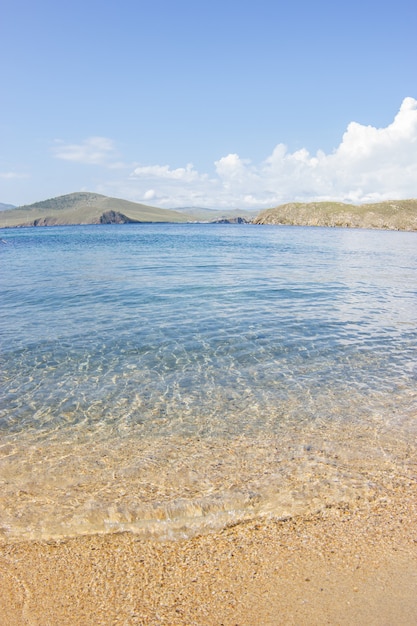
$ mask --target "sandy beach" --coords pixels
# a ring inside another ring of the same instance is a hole
[[[306,625],[326,624],[373,625],[411,625],[417,623],[417,491],[415,481],[372,502],[355,507],[328,508],[321,514],[285,520],[254,520],[186,541],[166,542],[143,541],[129,533],[77,537],[59,541],[2,543],[0,547],[0,622],[2,626],[35,625],[107,625],[120,624],[225,625],[236,626],[289,624]]]

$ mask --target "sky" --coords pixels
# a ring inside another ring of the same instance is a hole
[[[22,205],[77,191],[89,191],[165,208],[194,206],[227,209],[261,209],[292,201],[334,200],[358,203],[417,197],[417,3],[413,0],[353,0],[341,3],[330,0],[255,0],[74,0],[68,4],[51,0],[1,0],[0,17],[0,202]]]

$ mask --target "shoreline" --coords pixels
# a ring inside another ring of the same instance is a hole
[[[393,489],[382,498],[358,507],[331,507],[319,514],[284,520],[260,519],[240,523],[217,532],[189,539],[170,542],[143,540],[130,533],[83,536],[55,541],[0,542],[0,623],[5,626],[56,624],[60,626],[78,624],[88,625],[138,624],[142,625],[181,624],[238,626],[290,624],[305,625],[336,624],[412,626],[417,621],[417,485],[415,480],[407,485]]]

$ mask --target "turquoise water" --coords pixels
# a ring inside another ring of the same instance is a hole
[[[7,229],[0,231],[0,325],[1,348],[0,451],[0,533],[11,538],[56,537],[86,533],[131,530],[145,537],[179,538],[257,515],[287,516],[381,497],[396,485],[414,479],[417,425],[417,237],[415,233],[242,225],[170,225],[165,224]]]

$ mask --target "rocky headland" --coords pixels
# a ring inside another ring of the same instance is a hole
[[[255,224],[299,225],[308,226],[343,227],[417,231],[417,198],[408,200],[397,200],[371,204],[357,205],[334,202],[290,203],[284,204],[277,207],[262,211],[254,220]]]

